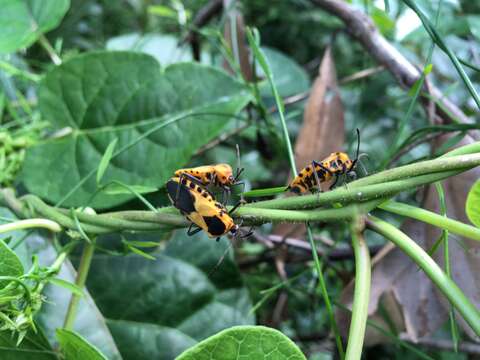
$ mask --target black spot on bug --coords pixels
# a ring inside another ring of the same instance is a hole
[[[300,178],[303,177],[303,173],[301,171],[298,175]]]
[[[173,180],[169,180],[166,185],[167,191],[172,203],[176,208],[185,213],[189,214],[195,211],[195,207],[194,206],[195,200],[188,188],[184,186]],[[177,196],[177,191],[178,193],[178,199]]]
[[[185,185],[187,184],[187,182],[186,178],[183,178],[182,180],[182,184]]]
[[[207,192],[203,192],[202,195],[205,199],[206,198],[208,197],[208,193]]]
[[[217,217],[219,216],[204,216],[203,218],[207,226],[208,231],[211,235],[215,236],[219,236],[223,235],[226,231],[226,225]]]
[[[190,181],[189,186],[191,189],[195,189],[195,185],[192,181],[191,183]]]

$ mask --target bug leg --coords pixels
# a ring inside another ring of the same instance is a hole
[[[227,186],[222,186],[223,189],[222,200],[223,205],[226,205],[229,200],[231,193],[231,191],[229,187]]]
[[[335,179],[334,183],[331,185],[329,189],[331,189],[329,190],[333,189],[337,182],[338,182],[339,176],[335,174],[335,176],[334,174]]]
[[[202,230],[200,227],[196,228],[192,230],[192,228],[194,225],[194,223],[191,223],[187,231],[187,235],[190,236],[192,236]]]
[[[322,192],[320,179],[319,178],[316,169],[316,164],[314,160],[313,160],[311,164],[313,173],[314,175],[318,190],[318,193]]]
[[[228,214],[231,214],[236,210],[242,205],[242,203],[240,200],[232,209],[228,211]]]
[[[254,227],[253,226],[251,227],[250,228],[247,233],[243,234],[242,234],[240,238],[245,239],[243,238],[247,238],[249,237],[254,233],[253,230]]]

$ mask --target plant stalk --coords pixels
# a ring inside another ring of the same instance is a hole
[[[379,205],[378,207],[383,210],[400,215],[412,218],[432,225],[459,235],[478,241],[480,241],[480,229],[475,227],[446,217],[424,209],[390,200]]]
[[[352,222],[351,228],[352,238],[352,246],[354,251],[355,261],[355,285],[352,309],[352,314],[346,353],[346,359],[351,360],[360,359],[361,357],[366,327],[368,315],[368,308],[370,295],[371,275],[371,267],[369,251],[366,243],[362,234],[365,226],[363,217],[357,217]]]
[[[468,299],[457,285],[447,276],[433,259],[413,240],[394,226],[378,218],[369,215],[366,223],[368,228],[382,235],[386,238],[391,241],[409,256],[425,273],[433,282],[436,286],[456,308],[477,335],[480,336],[480,312]]]
[[[84,289],[86,281],[95,249],[95,245],[93,241],[93,243],[85,243],[81,258],[76,280],[75,283],[79,288]],[[64,328],[69,330],[73,329],[73,327],[78,307],[80,298],[77,294],[73,293],[68,307],[68,308],[64,323]]]

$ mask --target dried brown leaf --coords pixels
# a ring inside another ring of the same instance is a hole
[[[325,52],[319,68],[319,74],[314,82],[308,99],[306,105],[302,127],[297,138],[295,146],[295,158],[298,171],[310,163],[314,159],[318,161],[328,156],[331,152],[338,151],[342,148],[344,141],[344,110],[338,87],[336,70],[334,61],[330,47],[328,47]],[[305,226],[302,224],[280,224],[273,229],[275,234],[294,237],[302,237],[305,233]]]
[[[232,53],[237,55],[237,60],[239,63],[241,72],[245,80],[249,81],[253,81],[252,68],[250,61],[249,50],[246,39],[245,24],[243,16],[235,5],[235,1],[229,0],[223,0],[223,7],[229,12],[224,27],[224,37],[232,52]],[[224,68],[231,73],[234,73],[229,64],[225,62],[224,64]],[[235,27],[236,37],[232,36],[233,27]]]

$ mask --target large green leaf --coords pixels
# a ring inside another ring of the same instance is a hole
[[[113,139],[118,138],[117,148],[121,153],[113,156],[103,178],[103,182],[118,180],[131,185],[162,186],[175,170],[186,163],[195,150],[219,134],[230,119],[244,107],[251,97],[247,88],[220,70],[192,63],[174,64],[161,71],[158,63],[148,55],[125,52],[99,52],[78,56],[49,72],[40,86],[39,95],[40,108],[43,115],[57,129],[72,127],[72,133],[60,139],[51,140],[29,149],[24,164],[22,178],[29,191],[53,202],[57,202],[83,179],[88,178],[65,204],[71,206],[84,205],[96,188],[94,174],[108,145]],[[97,197],[93,206],[104,208],[113,206],[132,197],[131,195],[103,195]]]
[[[0,53],[8,53],[30,45],[43,33],[48,31],[54,28],[58,25],[70,6],[70,0],[3,0],[1,4],[0,19],[0,27],[1,31],[0,42]]]
[[[274,360],[305,360],[306,358],[294,343],[287,337],[277,330],[271,328],[260,326],[238,326],[223,331],[201,342],[180,355],[176,360],[233,360],[237,359]]]
[[[309,90],[310,84],[309,77],[305,70],[292,59],[277,50],[265,47],[262,47],[262,51],[264,52],[273,75],[274,84],[276,86],[280,96],[285,97],[295,95]],[[260,90],[263,97],[270,98],[272,97],[271,88],[267,81],[263,81],[260,86]],[[261,66],[258,66],[259,76],[263,77]]]
[[[45,337],[41,331],[34,332],[30,330],[18,347],[16,343],[18,337],[9,332],[3,331],[0,334],[0,359],[5,360],[57,360],[58,358]]]
[[[59,342],[61,351],[64,356],[65,360],[106,360],[105,356],[96,348],[92,345],[86,340],[78,334],[72,331],[64,329],[57,329],[57,335]]]
[[[96,255],[92,263],[87,286],[103,314],[109,319],[108,324],[124,359],[171,359],[194,343],[230,326],[253,324],[255,319],[249,312],[251,305],[247,289],[243,287],[238,269],[234,265],[232,257],[228,256],[210,279],[207,275],[213,269],[228,245],[228,240],[224,239],[218,243],[202,234],[187,238],[184,230],[179,230],[163,252],[149,253],[157,258],[152,261],[136,255],[130,255],[126,257],[114,257],[106,255]],[[166,342],[171,346],[165,347]]]
[[[124,359],[172,359],[184,350],[189,348],[198,342],[181,331],[168,327],[145,323],[121,320],[109,320],[108,324],[112,333],[115,338]]]

